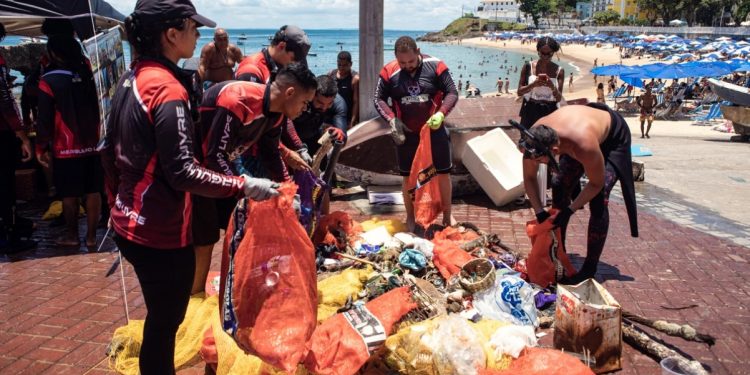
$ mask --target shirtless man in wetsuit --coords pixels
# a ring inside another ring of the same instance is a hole
[[[630,131],[627,124],[620,114],[599,103],[593,103],[586,105],[570,105],[562,107],[537,121],[519,140],[519,150],[524,153],[523,170],[525,190],[539,223],[549,219],[557,227],[561,228],[562,241],[565,245],[566,230],[571,215],[588,203],[590,211],[588,230],[586,259],[578,273],[560,282],[566,284],[576,284],[595,275],[608,233],[609,221],[608,202],[610,192],[616,182],[620,180],[632,236],[638,237],[636,204],[632,171]],[[548,164],[553,171],[552,185],[553,195],[553,208],[560,210],[552,216],[542,205],[540,201],[537,174],[539,163]],[[580,178],[585,172],[589,181],[581,191]],[[554,159],[559,155],[559,162]]]
[[[654,108],[656,104],[656,97],[652,94],[651,89],[652,85],[648,84],[645,93],[639,96],[636,101],[640,109],[640,122],[641,138],[650,138],[649,134],[654,118]],[[644,122],[648,120],[648,126],[644,135]]]
[[[243,57],[241,50],[236,46],[229,43],[229,38],[227,32],[221,28],[217,28],[214,34],[214,41],[207,44],[201,49],[200,64],[198,72],[203,82],[207,81],[213,84],[233,79],[233,72],[235,64],[240,62]]]

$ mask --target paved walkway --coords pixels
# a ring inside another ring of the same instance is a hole
[[[663,318],[692,325],[717,337],[717,344],[712,347],[671,338],[664,340],[707,365],[715,374],[743,374],[750,368],[750,268],[750,249],[729,241],[655,215],[645,208],[640,213],[641,238],[629,238],[625,209],[615,199],[611,204],[611,225],[610,234],[597,277],[627,310],[652,318]],[[100,252],[86,249],[57,249],[51,241],[62,228],[49,228],[49,222],[40,222],[35,238],[41,242],[38,249],[0,258],[0,374],[91,374],[112,373],[106,364],[105,353],[113,330],[126,323],[119,267],[112,276],[104,277],[116,256],[110,239]],[[528,208],[495,209],[484,195],[456,199],[454,210],[457,220],[473,222],[484,230],[499,233],[505,243],[522,251],[528,251],[529,245],[523,225],[533,216]],[[623,344],[623,374],[659,374],[658,363]],[[574,216],[571,223],[569,245],[574,263],[579,267],[585,254],[585,231],[588,213],[584,210]],[[131,319],[143,319],[145,311],[139,286],[130,266],[125,264],[124,283]],[[333,209],[345,210],[362,221],[370,215],[361,203],[363,194],[342,197],[332,203]],[[40,218],[41,209],[26,206],[26,215]],[[202,366],[197,366],[179,373],[184,374],[202,373]],[[214,250],[213,269],[218,269],[220,251]],[[541,343],[552,342],[549,334]],[[671,308],[694,306],[679,310]]]

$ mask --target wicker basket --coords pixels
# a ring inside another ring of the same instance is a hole
[[[466,263],[461,269],[459,281],[462,287],[466,290],[472,293],[475,293],[491,287],[494,283],[495,279],[495,269],[493,265],[489,260],[482,258],[476,258]],[[477,275],[474,277],[471,275]]]

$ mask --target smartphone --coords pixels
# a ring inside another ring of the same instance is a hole
[[[548,80],[549,78],[547,74],[543,73],[538,75],[538,79],[543,82]]]

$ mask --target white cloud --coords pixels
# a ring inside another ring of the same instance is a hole
[[[358,28],[359,18],[359,0],[326,0],[318,1],[272,0],[193,0],[200,13],[216,21],[220,26],[228,28],[276,28],[284,24],[294,24],[306,29],[333,29],[338,28],[353,29]],[[388,29],[411,30],[440,30],[460,15],[462,4],[469,8],[477,5],[479,1],[453,0],[385,0],[384,28]],[[126,15],[133,11],[135,0],[107,0],[110,4]]]

